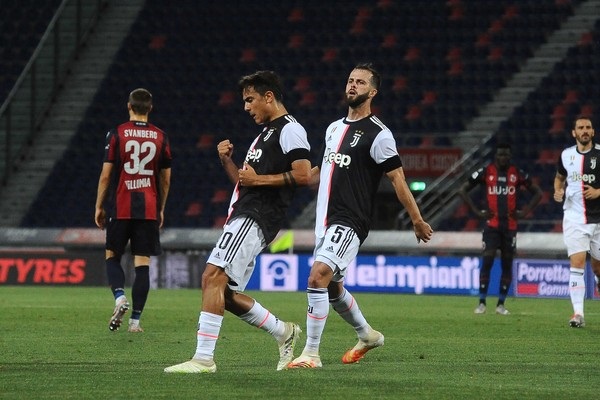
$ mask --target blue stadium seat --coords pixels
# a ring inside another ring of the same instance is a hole
[[[571,12],[576,1],[535,0],[457,1],[438,0],[405,2],[348,0],[341,6],[323,1],[282,2],[274,0],[241,2],[232,8],[218,2],[183,2],[170,10],[169,18],[164,18],[164,1],[148,0],[109,70],[68,151],[60,161],[23,221],[22,226],[90,226],[105,132],[127,117],[123,105],[125,96],[134,87],[145,86],[154,93],[155,107],[150,119],[169,133],[174,155],[172,191],[166,215],[170,226],[212,227],[222,224],[228,201],[210,202],[216,188],[231,188],[214,150],[217,142],[228,137],[235,143],[238,163],[244,158],[243,152],[259,130],[244,111],[237,89],[238,78],[257,69],[274,69],[282,76],[286,89],[285,106],[306,126],[316,159],[326,125],[346,112],[341,100],[345,76],[356,62],[371,61],[381,72],[385,81],[373,106],[398,137],[400,146],[451,146],[453,135],[465,126],[533,53]],[[539,143],[549,143],[550,113],[564,98],[567,88],[582,94],[566,108],[565,120],[598,101],[598,91],[587,88],[586,81],[598,83],[598,77],[587,76],[593,69],[598,70],[598,55],[584,46],[570,54],[561,71],[552,74],[501,128],[510,133],[520,157],[531,157],[534,164],[540,155]],[[289,212],[293,218],[314,195],[314,190],[300,189]],[[473,229],[473,222],[459,219],[441,224],[454,229]],[[4,76],[0,82],[0,91],[7,86]],[[554,134],[551,145],[561,144]],[[76,190],[62,181],[80,185]],[[9,59],[0,53],[1,63]],[[422,141],[424,135],[434,139]],[[59,1],[45,2],[56,6]]]

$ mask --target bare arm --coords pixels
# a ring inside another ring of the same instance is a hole
[[[169,193],[171,178],[171,168],[161,169],[159,178],[160,180],[160,201],[161,199],[160,206],[159,227],[162,228],[164,223],[164,212],[168,195]]]
[[[586,184],[582,187],[584,187],[583,192],[583,197],[588,200],[591,200],[596,199],[600,197],[600,188],[595,188],[590,185]]]
[[[566,178],[566,176],[562,175],[561,174],[557,172],[554,179],[554,193],[553,197],[556,202],[562,202],[564,197]]]
[[[320,180],[320,167],[318,166],[316,166],[311,169],[311,175],[310,179],[309,186],[316,186],[319,184]]]
[[[217,148],[219,157],[222,164],[229,179],[233,184],[237,184],[239,178],[238,175],[238,166],[234,163],[232,159],[233,149],[233,144],[228,140],[223,140],[218,144]]]
[[[99,178],[95,208],[95,222],[97,226],[101,229],[105,229],[106,220],[106,216],[104,206],[104,202],[106,198],[113,168],[114,167],[112,163],[104,162],[101,173]]]
[[[309,184],[312,178],[311,163],[306,159],[301,159],[293,162],[291,170],[283,173],[268,175],[258,175],[254,169],[249,164],[245,163],[243,169],[238,170],[239,182],[241,186],[305,186]]]
[[[471,197],[469,193],[475,185],[469,181],[467,181],[459,188],[458,193],[468,206],[472,212],[480,218],[491,218],[492,216],[490,210],[482,210],[476,206]]]
[[[433,234],[433,230],[429,224],[423,220],[417,204],[406,182],[402,167],[400,167],[391,171],[386,174],[390,180],[395,190],[396,195],[398,199],[407,211],[411,219],[416,236],[418,241],[422,240],[427,243],[431,238]]]
[[[523,207],[520,211],[517,211],[516,216],[518,218],[523,218],[533,210],[537,205],[540,201],[542,197],[542,191],[538,184],[532,183],[528,189],[532,196],[530,200],[527,205]]]

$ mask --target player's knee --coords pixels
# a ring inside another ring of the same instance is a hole
[[[107,260],[112,258],[120,260],[121,256],[121,255],[112,250],[108,250],[108,248],[105,252],[105,259]]]
[[[308,279],[308,287],[311,288],[320,288],[324,286],[321,283],[322,280],[317,277],[315,277],[311,275]]]
[[[330,282],[331,282],[331,274],[318,272],[311,272],[311,273],[308,279],[308,287],[315,288],[323,288],[328,287]]]
[[[218,286],[226,286],[228,281],[228,277],[222,269],[215,266],[208,265],[202,275],[202,289],[204,290],[207,288]]]

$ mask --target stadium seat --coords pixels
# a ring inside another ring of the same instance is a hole
[[[211,199],[212,204],[213,203],[220,203],[228,201],[230,198],[230,191],[229,191],[225,189],[216,189]]]
[[[202,203],[195,201],[196,202],[192,202],[189,204],[185,213],[185,216],[190,217],[195,217],[199,216],[202,212],[203,207]]]
[[[123,115],[123,90],[136,81],[149,85],[155,95],[155,107],[150,119],[169,133],[174,156],[172,192],[166,210],[172,226],[221,227],[231,189],[214,151],[215,144],[228,137],[235,145],[236,162],[242,162],[245,150],[259,130],[244,111],[236,84],[240,76],[265,68],[276,70],[284,79],[286,108],[306,126],[316,160],[326,126],[346,111],[341,96],[344,86],[343,76],[357,62],[372,61],[385,79],[373,109],[398,136],[399,146],[451,146],[455,136],[506,83],[508,79],[570,14],[579,0],[499,0],[495,1],[443,0],[404,2],[381,0],[369,3],[358,0],[348,0],[342,5],[314,0],[291,2],[265,0],[259,5],[270,13],[259,12],[258,4],[244,1],[229,8],[218,2],[181,2],[166,19],[163,1],[148,0],[107,74],[72,143],[29,210],[22,226],[90,226],[89,205],[94,203],[95,179],[79,180],[76,175],[96,176],[102,157],[103,131],[117,123],[116,116]],[[550,164],[545,146],[559,147],[569,142],[568,127],[575,113],[592,114],[599,103],[597,85],[598,56],[592,45],[599,40],[597,29],[582,36],[576,48],[507,121],[502,122],[502,129],[510,132],[515,150],[523,165]],[[50,18],[53,12],[38,14],[35,8],[55,9],[61,1],[36,2],[24,0],[24,11],[14,6],[3,11],[2,20]],[[20,73],[12,58],[27,59],[28,45],[0,54],[4,73],[0,79],[0,95]],[[300,189],[290,208],[291,219],[314,197],[314,191]],[[0,34],[10,43],[26,38],[15,30],[16,23],[0,25]],[[474,224],[457,215],[457,221],[446,220],[441,225],[472,229]],[[64,190],[71,182],[77,182],[79,189]],[[239,29],[251,14],[253,23]]]

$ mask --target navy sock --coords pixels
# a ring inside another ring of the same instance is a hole
[[[482,258],[482,266],[480,271],[480,275],[479,292],[480,303],[486,305],[486,300],[490,278],[491,267],[493,266],[494,256],[484,255]]]
[[[497,305],[504,305],[506,299],[509,291],[512,280],[512,270],[513,256],[502,257],[501,263],[502,265],[502,272],[500,282],[499,293],[499,297]]]
[[[135,269],[135,277],[132,288],[132,297],[133,307],[131,317],[133,319],[139,319],[144,308],[148,295],[150,287],[149,272],[149,266],[136,266]]]
[[[114,295],[115,299],[123,295],[124,295],[125,277],[124,272],[122,268],[118,257],[113,257],[106,259],[106,270],[109,284]]]

